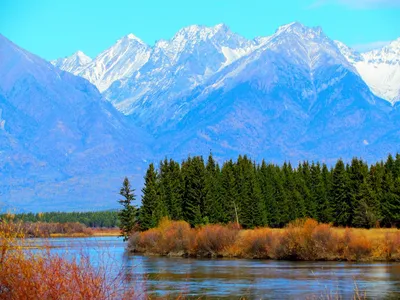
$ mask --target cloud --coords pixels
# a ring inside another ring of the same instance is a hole
[[[385,8],[400,8],[400,0],[317,0],[310,6],[313,8],[320,7],[329,4],[334,4],[343,6],[354,9],[362,9]]]
[[[379,49],[389,44],[392,41],[376,41],[371,43],[359,44],[354,45],[351,47],[359,52],[367,52],[372,50]]]

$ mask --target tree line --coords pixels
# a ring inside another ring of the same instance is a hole
[[[370,165],[361,159],[355,158],[348,164],[340,158],[332,168],[323,163],[305,161],[294,167],[287,161],[281,166],[263,161],[259,165],[246,156],[239,156],[236,161],[228,160],[220,166],[210,153],[206,162],[201,156],[190,157],[180,163],[170,159],[161,161],[157,170],[152,162],[146,172],[144,186],[142,190],[142,204],[137,220],[142,231],[155,227],[164,216],[172,220],[184,220],[194,227],[201,224],[239,222],[245,229],[264,226],[281,227],[296,219],[309,217],[324,223],[332,223],[337,226],[347,226],[368,228],[378,226],[387,227],[400,226],[400,155],[389,155],[386,160]],[[130,201],[120,203],[129,208],[134,198],[132,191],[125,189],[130,182],[124,182],[125,188],[121,189],[122,194],[129,195]],[[126,219],[137,214],[132,211],[124,215]]]
[[[88,227],[102,227],[111,228],[119,226],[118,211],[113,211],[108,211],[79,212],[55,212],[33,213],[21,213],[12,215],[12,219],[15,221],[21,221],[24,223],[35,223],[39,222],[52,223],[80,223],[85,225]],[[0,215],[0,221],[4,218],[8,218],[11,216],[9,214],[5,215]]]

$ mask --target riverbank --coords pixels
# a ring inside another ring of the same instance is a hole
[[[81,223],[75,222],[58,223],[54,222],[29,222],[15,221],[11,219],[7,221],[8,230],[14,232],[18,232],[24,235],[24,237],[35,238],[48,238],[71,237],[71,238],[78,237],[88,237],[95,236],[99,237],[106,236],[119,236],[121,231],[117,228],[89,227]]]
[[[193,257],[212,257],[245,258],[310,261],[400,261],[400,231],[396,229],[372,229],[336,228],[328,224],[321,224],[311,219],[294,221],[283,229],[260,228],[251,230],[243,230],[234,225],[207,225],[197,228],[190,228],[189,224],[183,221],[175,221],[163,220],[158,227],[141,233],[136,232],[131,235],[128,246],[130,252],[151,255]]]
[[[108,237],[106,236],[113,237],[120,236],[120,230],[117,228],[87,228],[87,231],[83,233],[56,233],[50,234],[49,238],[55,238],[64,237],[69,238],[88,237]]]

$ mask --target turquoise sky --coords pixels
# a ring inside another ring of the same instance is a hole
[[[400,0],[281,0],[277,1],[261,0],[148,0],[141,1],[130,0],[78,0],[0,0],[0,33],[22,47],[46,59],[52,59],[69,55],[77,50],[81,50],[92,57],[113,44],[120,37],[129,33],[133,33],[151,46],[158,39],[169,39],[182,27],[194,24],[213,25],[224,22],[234,31],[248,38],[270,35],[281,25],[295,21],[299,21],[309,26],[321,26],[327,35],[362,50],[370,48],[400,37]]]

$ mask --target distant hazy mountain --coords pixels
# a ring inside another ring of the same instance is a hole
[[[115,207],[118,187],[124,175],[137,173],[144,156],[149,157],[148,146],[150,142],[147,136],[141,130],[126,122],[125,117],[103,98],[96,88],[86,80],[59,69],[42,59],[18,47],[4,37],[0,35],[0,175],[0,205],[14,206],[28,210],[55,210],[80,208],[85,209],[95,209]]]

